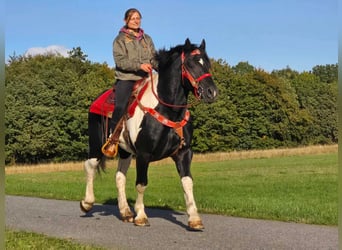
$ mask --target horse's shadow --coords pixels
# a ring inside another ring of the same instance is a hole
[[[184,228],[189,231],[193,231],[186,225],[182,222],[177,219],[176,215],[182,215],[186,214],[175,210],[174,210],[167,206],[165,207],[159,207],[155,206],[153,207],[145,207],[145,211],[149,218],[161,218],[169,221],[179,226]],[[94,204],[93,209],[80,217],[94,217],[94,214],[99,214],[102,216],[115,216],[118,220],[122,220],[121,219],[119,211],[117,204],[117,199],[110,199],[101,204]],[[135,200],[129,199],[128,200],[129,205],[132,211],[135,211],[132,209],[134,206]]]

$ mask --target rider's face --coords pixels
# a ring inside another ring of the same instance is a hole
[[[126,20],[126,23],[129,29],[131,29],[136,30],[140,28],[141,22],[141,18],[139,14],[140,13],[134,12],[136,13],[133,13],[129,19],[130,20]]]

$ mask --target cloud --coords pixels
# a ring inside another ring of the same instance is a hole
[[[51,46],[43,47],[33,47],[29,49],[25,52],[24,56],[28,56],[45,55],[59,55],[64,57],[68,57],[69,56],[68,51],[70,51],[71,50],[64,47],[65,46],[57,45],[49,45]]]

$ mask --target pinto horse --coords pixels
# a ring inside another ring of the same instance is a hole
[[[210,103],[216,99],[218,90],[209,72],[210,68],[210,62],[205,49],[204,39],[199,46],[193,44],[187,39],[184,45],[179,45],[168,50],[162,49],[156,55],[159,65],[158,74],[154,74],[149,77],[145,92],[139,100],[132,116],[125,121],[119,140],[119,157],[116,175],[116,183],[118,194],[118,206],[122,220],[126,222],[132,222],[139,226],[149,226],[148,218],[145,212],[143,200],[144,192],[148,183],[148,167],[150,162],[157,161],[170,156],[175,163],[183,188],[188,218],[188,226],[192,229],[200,229],[204,228],[202,221],[198,213],[193,193],[193,182],[190,169],[193,153],[191,149],[191,144],[193,129],[188,109],[188,96],[191,91],[197,99]],[[99,156],[98,158],[90,158],[85,163],[85,168],[87,179],[85,198],[81,202],[81,209],[85,212],[90,211],[95,200],[93,189],[93,182],[95,174],[104,158]],[[136,183],[137,197],[134,207],[136,217],[128,205],[125,190],[126,176],[133,154],[136,158]],[[89,149],[101,151],[101,139],[102,134],[90,139]],[[92,120],[89,120],[89,129],[93,128]],[[98,133],[104,133],[100,128]],[[89,137],[94,133],[90,132]]]

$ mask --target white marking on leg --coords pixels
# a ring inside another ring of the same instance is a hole
[[[135,205],[135,211],[137,215],[135,218],[135,221],[147,221],[147,216],[144,209],[144,205],[143,200],[144,192],[146,188],[146,186],[143,186],[139,184],[136,187],[138,194]]]
[[[95,199],[93,187],[93,182],[95,177],[96,171],[97,165],[98,167],[99,162],[96,158],[93,158],[86,160],[84,165],[84,169],[86,173],[86,191],[84,200],[82,202],[84,209],[89,210],[91,209],[93,204],[95,201]]]
[[[131,162],[132,156],[129,156],[127,159],[119,158],[117,171],[115,179],[116,179],[116,183],[118,198],[117,196],[118,201],[118,205],[121,217],[121,219],[125,222],[133,222],[133,219],[134,215],[129,207],[126,196],[126,189],[125,191],[126,183],[126,175]]]
[[[191,221],[200,220],[199,213],[198,215],[196,204],[194,199],[193,190],[193,181],[190,177],[186,176],[181,179],[182,184],[184,193],[184,196],[186,204],[187,209],[187,213],[189,216],[189,221]]]
[[[118,171],[116,174],[116,184],[118,195],[117,200],[118,198],[118,205],[120,213],[122,217],[127,216],[126,213],[127,209],[130,210],[127,201],[125,189],[126,185],[126,177],[122,172]]]

